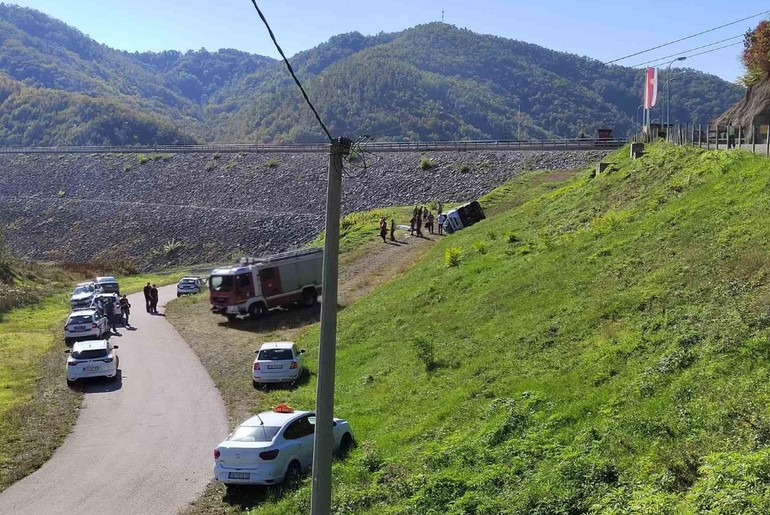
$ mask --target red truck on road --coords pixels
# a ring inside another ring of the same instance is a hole
[[[222,268],[212,271],[209,280],[211,311],[225,316],[232,321],[240,315],[256,320],[270,309],[277,307],[286,307],[298,304],[309,307],[315,304],[321,292],[323,249],[305,249],[256,258],[250,257],[241,259],[239,266],[228,268]]]

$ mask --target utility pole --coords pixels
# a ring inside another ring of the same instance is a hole
[[[331,488],[333,448],[333,418],[335,371],[338,278],[338,269],[342,174],[342,158],[350,152],[351,140],[344,138],[331,141],[327,190],[324,257],[323,263],[321,316],[318,375],[316,401],[316,419],[314,439],[312,475],[311,515],[328,515],[331,511]]]
[[[521,139],[521,133],[520,135],[521,127],[521,105],[519,102],[518,109],[518,121],[517,140],[520,141]]]

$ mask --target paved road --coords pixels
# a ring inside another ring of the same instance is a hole
[[[153,316],[145,313],[143,295],[129,296],[132,307],[131,323],[137,330],[119,329],[121,336],[114,335],[111,340],[119,345],[118,353],[122,375],[117,381],[92,383],[85,386],[85,396],[76,425],[64,443],[41,469],[0,493],[0,514],[139,514],[143,515],[176,513],[198,497],[212,477],[213,449],[227,433],[225,409],[218,391],[196,356],[181,337],[162,316]],[[168,300],[175,297],[175,286],[160,288],[160,312]]]

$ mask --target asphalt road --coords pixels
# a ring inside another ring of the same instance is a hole
[[[134,331],[118,327],[120,335],[112,335],[112,341],[117,344],[121,374],[116,382],[100,381],[84,385],[85,395],[75,427],[63,444],[42,468],[0,493],[0,514],[139,514],[143,515],[176,513],[198,497],[212,478],[213,450],[228,432],[224,405],[216,388],[194,353],[164,317],[146,313],[143,294],[129,296],[132,308],[130,321]],[[175,286],[160,288],[160,313],[167,301],[175,297]],[[62,352],[62,366],[66,358]]]

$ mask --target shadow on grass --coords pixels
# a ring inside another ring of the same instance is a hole
[[[320,304],[317,304],[312,307],[306,308],[302,307],[286,309],[282,308],[271,310],[256,321],[248,318],[241,319],[241,318],[231,321],[223,320],[217,325],[224,327],[250,332],[254,332],[275,331],[279,329],[292,329],[301,327],[315,323],[320,320]]]
[[[243,511],[247,511],[256,507],[265,502],[277,502],[285,495],[287,495],[300,487],[302,480],[300,479],[288,484],[284,483],[272,486],[242,485],[226,485],[226,490],[222,499],[225,503],[238,508]],[[304,473],[302,477],[306,477],[307,473]]]

